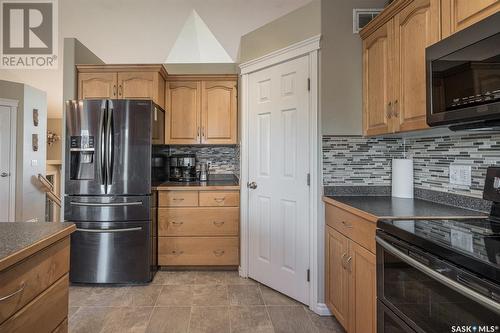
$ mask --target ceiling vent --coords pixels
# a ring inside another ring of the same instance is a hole
[[[357,9],[353,9],[353,33],[358,34],[361,29],[365,26],[383,10],[384,9],[365,9],[355,8]]]

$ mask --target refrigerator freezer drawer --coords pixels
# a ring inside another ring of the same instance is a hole
[[[139,222],[101,223],[82,222],[76,223],[77,229],[71,236],[70,281],[74,283],[146,283],[151,281],[155,267],[152,260],[152,238],[150,221],[143,221]]]
[[[108,222],[131,221],[140,221],[151,220],[151,196],[98,196],[65,196],[65,220],[73,222],[85,221],[86,222]]]

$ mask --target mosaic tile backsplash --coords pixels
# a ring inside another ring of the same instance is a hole
[[[239,169],[240,164],[239,159],[239,146],[169,146],[170,154],[179,154],[192,153],[196,154],[197,160],[200,162],[205,162],[210,163],[210,172],[213,174],[234,174],[239,176]]]
[[[389,186],[391,182],[391,159],[396,158],[403,158],[405,150],[407,158],[414,159],[414,178],[415,188],[454,193],[476,197],[482,197],[486,168],[491,165],[500,165],[500,134],[472,134],[468,135],[459,135],[421,138],[367,138],[348,136],[323,136],[323,178],[324,186],[367,185]],[[449,164],[471,165],[472,174],[472,183],[471,188],[449,184]]]

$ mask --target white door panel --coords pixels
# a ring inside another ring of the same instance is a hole
[[[302,57],[250,74],[249,81],[250,86],[249,93],[250,104],[249,119],[249,182],[257,182],[257,188],[249,191],[249,276],[304,303],[308,303],[309,293],[307,278],[307,271],[309,264],[308,236],[309,190],[307,183],[307,175],[309,170],[309,100],[307,81],[309,75],[308,57]]]
[[[11,159],[11,139],[12,141],[11,132],[11,107],[0,106],[0,222],[10,222],[10,209],[13,198],[10,194],[11,183],[12,179],[10,170],[11,164],[10,157]]]

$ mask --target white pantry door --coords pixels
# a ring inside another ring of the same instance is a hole
[[[309,68],[308,56],[305,56],[249,74],[249,183],[255,183],[256,188],[249,190],[249,276],[254,279],[303,303],[309,304],[309,285],[307,279],[309,264],[309,189],[308,184],[309,162],[309,94],[308,88]]]
[[[7,222],[11,221],[11,207],[12,201],[16,199],[11,196],[11,182],[13,181],[10,168],[11,166],[11,142],[12,138],[11,133],[11,107],[4,106],[0,105],[0,222]]]

